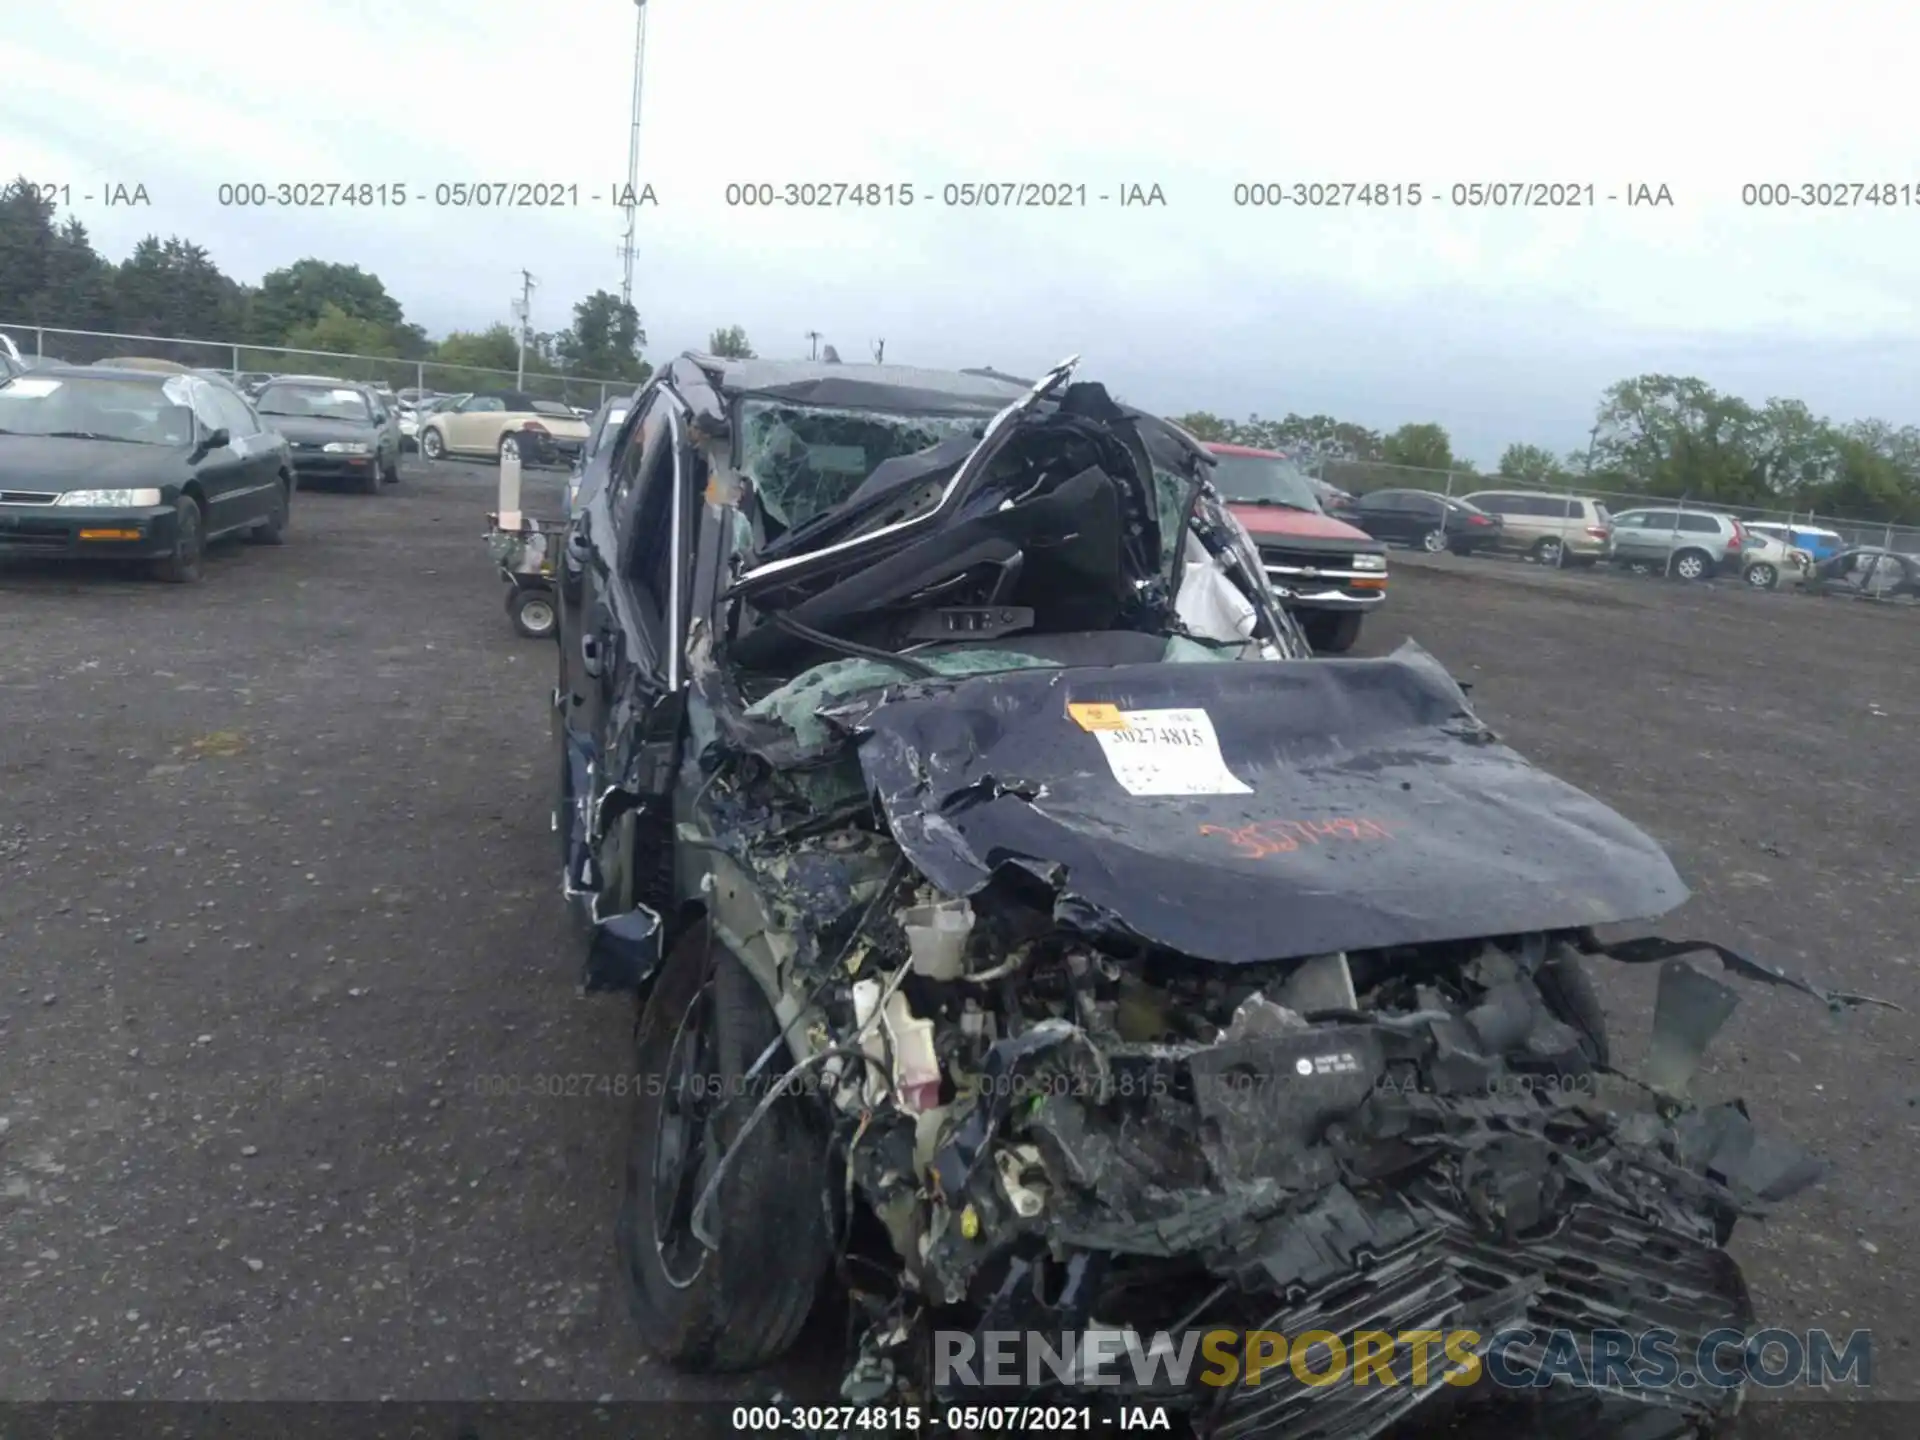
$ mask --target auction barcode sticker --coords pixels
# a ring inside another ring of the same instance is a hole
[[[1121,711],[1110,705],[1078,704],[1069,706],[1070,716],[1099,742],[1115,778],[1127,792],[1138,797],[1249,794],[1254,792],[1227,768],[1210,715],[1200,709]]]

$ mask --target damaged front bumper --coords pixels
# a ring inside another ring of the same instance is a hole
[[[1320,957],[1241,1005],[1214,1040],[1188,1045],[1129,1039],[1124,997],[1113,1029],[1055,1019],[990,1045],[953,1105],[930,1113],[864,1112],[853,1170],[907,1258],[907,1285],[887,1308],[877,1304],[848,1396],[906,1392],[958,1406],[1031,1402],[1166,1406],[1202,1435],[1303,1440],[1365,1440],[1430,1407],[1546,1406],[1545,1432],[1655,1437],[1698,1434],[1738,1405],[1741,1391],[1622,1368],[1602,1353],[1611,1335],[1662,1336],[1666,1351],[1688,1357],[1756,1324],[1747,1288],[1724,1243],[1738,1215],[1758,1215],[1822,1177],[1826,1164],[1757,1134],[1739,1104],[1692,1109],[1684,1093],[1702,1052],[1733,1008],[1735,992],[1649,941],[1620,960],[1666,959],[1650,1054],[1659,1084],[1595,1067],[1579,1026],[1555,1010],[1545,977],[1578,960],[1573,945],[1538,937],[1513,949],[1488,944],[1451,974],[1392,987],[1373,1008],[1360,1008],[1346,956]],[[1561,1341],[1579,1347],[1573,1373],[1614,1377],[1580,1391],[1536,1389],[1547,1352]],[[1368,1383],[1335,1382],[1359,1336],[1378,1337]],[[1091,1377],[1086,1355],[1104,1339],[1108,1367]],[[1305,1336],[1314,1354],[1287,1364],[1287,1347]],[[1016,1357],[1011,1388],[988,1362]],[[1800,986],[1838,1005],[1862,999]],[[1755,965],[1744,973],[1798,985]]]

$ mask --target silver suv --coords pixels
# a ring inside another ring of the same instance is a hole
[[[1741,575],[1746,538],[1743,526],[1734,517],[1703,510],[1665,508],[1634,510],[1614,516],[1608,557],[1614,564],[1663,572],[1685,580],[1702,580],[1721,574]]]

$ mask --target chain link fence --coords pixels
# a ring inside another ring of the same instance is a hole
[[[1746,523],[1763,523],[1805,532],[1829,532],[1839,538],[1827,543],[1834,549],[1871,545],[1910,554],[1920,554],[1920,527],[1820,513],[1809,509],[1771,508],[1729,504],[1689,497],[1660,496],[1615,490],[1585,484],[1575,477],[1553,484],[1528,483],[1499,476],[1326,457],[1315,461],[1312,468],[1320,480],[1357,497],[1381,489],[1418,489],[1463,499],[1477,492],[1532,493],[1596,501],[1615,515],[1631,510],[1689,508],[1731,515]]]
[[[316,374],[336,378],[444,393],[517,389],[534,397],[593,409],[611,395],[624,395],[636,388],[635,382],[608,378],[540,373],[529,368],[522,383],[513,371],[393,358],[188,339],[17,325],[0,322],[0,332],[11,338],[25,359],[39,357],[83,365],[110,359],[147,358],[229,373]]]

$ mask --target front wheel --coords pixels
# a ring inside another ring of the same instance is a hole
[[[1349,651],[1358,640],[1364,616],[1358,611],[1341,612],[1316,612],[1299,616],[1302,628],[1313,650],[1319,654],[1343,654]]]
[[[1771,590],[1777,587],[1779,580],[1779,573],[1775,566],[1767,562],[1758,562],[1748,568],[1744,577],[1751,587],[1762,590]]]
[[[1434,530],[1425,533],[1420,540],[1420,546],[1426,553],[1440,553],[1446,551],[1450,545],[1445,530]]]
[[[743,1139],[744,1125],[787,1065],[779,1058],[750,1083],[746,1073],[781,1028],[766,1000],[743,966],[703,924],[688,929],[668,956],[643,1009],[636,1032],[636,1093],[616,1236],[620,1267],[633,1317],[648,1347],[682,1370],[712,1374],[756,1369],[778,1358],[796,1342],[832,1256],[826,1205],[831,1190],[823,1127],[803,1095],[786,1093]],[[722,1154],[738,1144],[708,1213],[717,1250],[707,1250],[692,1232],[693,1212]]]
[[[199,504],[191,495],[182,495],[174,504],[174,545],[171,554],[153,563],[154,575],[164,582],[176,584],[194,584],[202,580],[205,542],[202,512]]]
[[[432,428],[421,430],[418,439],[418,446],[421,453],[428,461],[438,461],[444,458],[446,451],[445,443],[440,431]]]

